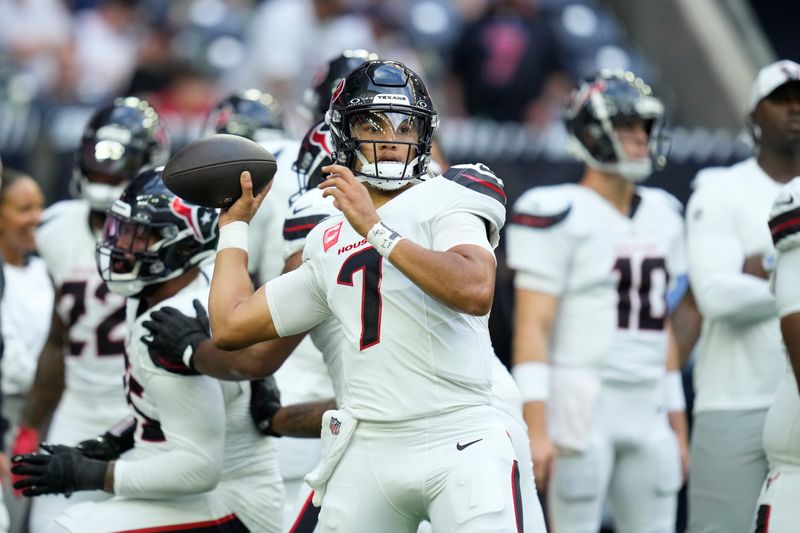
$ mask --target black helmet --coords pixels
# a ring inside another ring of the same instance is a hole
[[[583,83],[572,95],[565,113],[566,127],[570,136],[570,151],[579,159],[594,168],[619,175],[635,182],[641,182],[648,178],[654,169],[661,169],[666,162],[667,146],[664,135],[664,107],[660,100],[653,96],[651,88],[641,79],[630,72],[620,71],[603,71],[592,79]],[[648,133],[649,157],[643,160],[633,160],[626,156],[614,126],[630,120],[642,120]]]
[[[102,236],[96,247],[96,259],[100,275],[112,291],[126,297],[138,296],[145,287],[175,278],[205,260],[214,256],[218,233],[219,211],[186,202],[167,189],[161,178],[163,168],[144,170],[125,189],[119,199],[114,202],[108,212]]]
[[[333,91],[340,81],[365,62],[378,59],[378,54],[361,49],[346,50],[320,67],[313,78],[311,87],[304,92],[304,105],[313,112],[315,121],[323,120],[326,112],[330,106],[330,102]]]
[[[334,91],[326,120],[331,129],[334,148],[333,160],[351,169],[365,181],[378,188],[389,190],[396,189],[414,179],[421,179],[428,169],[433,134],[438,124],[438,118],[425,85],[417,74],[399,62],[379,60],[365,63],[340,82]],[[389,155],[398,159],[386,158],[382,150],[378,147],[388,148]],[[379,138],[370,139],[371,134]]]
[[[257,142],[284,138],[283,114],[282,109],[277,99],[270,94],[262,92],[256,89],[248,89],[231,95],[218,103],[210,113],[206,121],[205,134],[210,135],[217,133],[231,134],[247,138]]]
[[[143,169],[164,165],[169,157],[169,144],[166,133],[154,108],[146,101],[136,97],[119,97],[110,105],[98,109],[91,118],[84,130],[76,156],[73,175],[73,181],[77,194],[88,201],[94,211],[104,211],[118,198],[125,185]]]
[[[333,147],[330,129],[324,122],[319,122],[310,128],[302,140],[296,160],[291,167],[297,176],[300,194],[315,187],[325,179],[321,168],[331,164]]]

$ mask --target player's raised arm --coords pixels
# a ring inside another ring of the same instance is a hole
[[[267,193],[268,187],[255,197],[250,173],[246,171],[241,174],[240,180],[242,195],[236,202],[222,212],[220,219],[220,237],[209,299],[209,313],[214,343],[221,348],[231,350],[240,349],[255,343],[278,337],[270,312],[263,286],[254,292],[253,286],[247,270],[247,231],[248,225]]]

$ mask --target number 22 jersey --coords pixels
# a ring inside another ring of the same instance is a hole
[[[638,187],[634,196],[630,216],[625,216],[596,192],[582,185],[566,184],[535,188],[523,194],[515,204],[507,234],[508,264],[516,270],[515,287],[553,295],[559,298],[558,313],[552,336],[551,363],[556,365],[597,368],[604,379],[632,382],[657,380],[664,374],[667,348],[666,316],[666,293],[670,282],[686,274],[683,225],[680,203],[666,192],[654,188]]]
[[[339,214],[319,223],[307,237],[302,267],[267,283],[267,299],[278,333],[283,336],[308,330],[333,315],[342,325],[344,385],[342,406],[361,420],[388,421],[407,420],[446,412],[465,407],[490,403],[493,352],[487,326],[488,316],[470,316],[453,310],[424,292],[375,250]],[[409,188],[378,209],[378,214],[387,226],[420,246],[436,251],[444,251],[460,244],[474,244],[492,251],[505,218],[505,198],[500,181],[483,165],[463,165]]]

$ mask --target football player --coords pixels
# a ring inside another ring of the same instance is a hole
[[[784,187],[773,204],[769,224],[777,255],[772,281],[784,342],[790,362],[766,417],[764,428],[764,447],[769,463],[769,472],[763,483],[757,509],[755,533],[787,533],[795,531],[800,521],[800,511],[797,507],[797,499],[800,494],[800,379],[800,178],[796,178]]]
[[[137,425],[132,451],[110,461],[87,458],[78,447],[43,445],[49,453],[14,456],[14,472],[24,477],[14,485],[30,495],[102,489],[118,497],[101,503],[85,503],[68,509],[56,522],[60,530],[76,532],[198,530],[212,526],[227,531],[280,532],[283,495],[274,440],[261,437],[250,416],[251,391],[249,382],[224,382],[189,371],[183,373],[169,372],[154,365],[141,338],[146,332],[142,324],[159,306],[168,305],[184,310],[191,309],[193,300],[207,301],[210,280],[199,265],[213,256],[217,238],[218,211],[186,203],[169,191],[162,182],[160,169],[142,172],[111,207],[97,251],[97,266],[103,279],[114,293],[127,298],[127,368],[124,374],[130,411]]]
[[[681,485],[681,450],[686,450],[683,396],[666,308],[666,294],[670,281],[686,274],[681,205],[665,192],[640,185],[663,160],[662,130],[664,109],[647,84],[629,72],[602,72],[575,90],[565,114],[573,152],[587,165],[580,183],[538,187],[523,194],[514,207],[508,234],[508,264],[515,269],[516,306],[513,346],[513,373],[523,396],[525,418],[529,428],[537,483],[547,490],[551,527],[556,531],[599,531],[604,503],[608,496],[616,532],[674,532],[677,493]]]
[[[768,273],[776,252],[768,230],[769,211],[783,184],[800,174],[800,64],[790,61],[779,61],[760,69],[751,91],[749,122],[757,149],[754,156],[727,168],[703,169],[696,178],[696,189],[689,200],[686,217],[690,275],[693,293],[703,317],[702,334],[696,353],[694,376],[695,399],[692,438],[692,481],[689,485],[689,530],[713,533],[743,533],[752,531],[752,521],[761,485],[769,469],[762,438],[766,416],[784,373],[785,361],[775,297],[769,290]]]
[[[483,165],[457,167],[436,178],[425,180],[437,116],[422,80],[403,65],[392,61],[369,61],[347,76],[334,91],[327,117],[334,138],[335,164],[322,169],[330,175],[321,186],[343,213],[316,226],[307,237],[303,265],[254,291],[246,272],[247,225],[264,196],[253,197],[249,173],[242,173],[243,196],[221,215],[221,234],[209,303],[214,344],[225,349],[239,349],[267,339],[302,333],[333,317],[341,323],[345,382],[341,409],[325,413],[322,435],[326,448],[323,460],[307,479],[321,508],[317,531],[414,531],[425,518],[442,531],[519,531],[522,524],[518,466],[506,430],[491,406],[491,348],[487,324],[494,286],[495,261],[493,253],[505,217],[503,184]]]
[[[13,450],[14,454],[34,452],[38,447],[40,430],[52,414],[47,441],[73,444],[96,435],[124,417],[127,411],[121,376],[124,369],[124,299],[109,291],[98,274],[94,257],[95,244],[105,221],[105,212],[140,169],[165,163],[169,154],[168,140],[155,111],[146,101],[132,97],[117,99],[94,114],[85,128],[76,154],[73,183],[79,195],[78,199],[59,202],[46,210],[36,236],[38,251],[46,263],[56,289],[55,307],[48,341],[40,357],[34,383],[23,408]],[[62,496],[49,496],[33,501],[30,518],[30,532],[39,533],[67,506],[81,500],[107,498],[103,493],[85,492],[69,501]]]

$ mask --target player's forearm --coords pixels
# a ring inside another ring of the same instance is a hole
[[[755,322],[776,316],[775,300],[769,290],[768,282],[753,276],[743,273],[721,272],[714,274],[701,274],[692,278],[692,289],[704,318],[722,320],[737,323]]]
[[[315,402],[309,402],[281,407],[271,419],[270,428],[279,435],[300,438],[320,438],[322,416],[326,411],[337,408],[335,399]]]
[[[61,399],[65,386],[63,353],[60,345],[49,340],[40,357],[32,387],[28,394],[20,416],[20,425],[40,429],[54,412]]]
[[[253,292],[253,286],[247,270],[247,253],[240,249],[228,248],[217,253],[209,300],[209,315],[213,344],[224,350],[239,350],[258,342],[278,337],[271,319],[263,288]]]
[[[300,343],[306,334],[299,334],[293,336],[276,339],[256,344],[245,349],[231,352],[223,350],[217,347],[209,340],[202,342],[196,349],[192,358],[192,363],[199,372],[219,379],[233,381],[244,381],[262,378],[273,374],[283,363]]]
[[[463,313],[480,316],[489,312],[493,301],[495,277],[495,265],[493,260],[479,255],[480,251],[489,256],[488,252],[476,246],[458,246],[446,252],[440,252],[428,250],[409,240],[405,239],[399,242],[392,252],[389,259],[399,270],[426,293],[447,305]]]
[[[798,386],[798,390],[800,390],[800,313],[792,313],[781,318],[781,329],[784,341],[795,378]]]
[[[698,309],[692,291],[688,290],[676,308],[670,318],[671,323],[678,354],[679,363],[681,367],[687,363],[691,355],[692,351],[700,336],[703,318]]]

